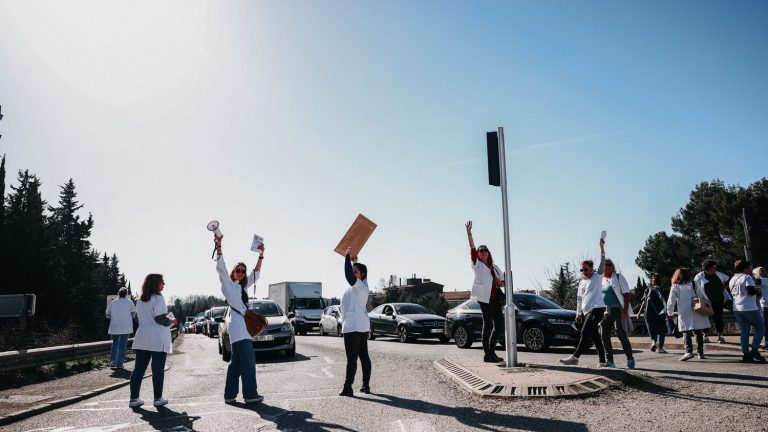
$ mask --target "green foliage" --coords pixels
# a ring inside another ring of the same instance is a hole
[[[688,203],[672,219],[672,235],[661,231],[649,237],[643,249],[639,251],[636,264],[648,274],[659,273],[663,287],[668,287],[671,276],[677,267],[687,267],[695,271],[700,269],[702,260],[710,257],[719,261],[721,270],[732,273],[734,260],[744,258],[744,245],[745,241],[741,219],[741,209],[745,208],[753,250],[753,261],[759,265],[768,263],[768,249],[761,246],[768,243],[768,180],[764,178],[746,187],[736,185],[727,185],[719,180],[701,183],[691,192]]]
[[[559,272],[554,273],[552,277],[548,278],[549,284],[549,290],[543,292],[544,295],[564,308],[574,310],[576,309],[576,300],[579,278],[571,267],[570,263],[565,263],[560,267]]]

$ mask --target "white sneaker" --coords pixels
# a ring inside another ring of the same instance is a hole
[[[165,399],[161,397],[162,398],[155,399],[153,404],[156,408],[157,407],[163,406],[168,404],[168,400]]]
[[[686,361],[694,357],[694,354],[692,353],[685,353],[681,358],[680,356],[679,361]]]
[[[142,406],[144,403],[144,401],[140,399],[136,398],[138,399],[131,399],[129,402],[129,406],[130,408],[134,408]]]
[[[577,365],[578,363],[578,358],[576,358],[576,357],[572,355],[564,359],[560,359],[559,362],[565,365]]]
[[[663,347],[659,347],[657,351],[660,354],[666,354],[667,352]]]

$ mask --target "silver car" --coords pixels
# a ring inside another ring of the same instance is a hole
[[[288,357],[293,357],[296,352],[296,347],[294,333],[290,320],[291,313],[287,317],[275,301],[267,300],[250,300],[248,307],[255,312],[264,316],[267,320],[268,324],[267,329],[263,331],[260,335],[253,337],[253,348],[255,352],[282,351]],[[231,358],[232,351],[225,316],[219,324],[219,353],[224,361],[228,362]],[[233,313],[228,309],[227,314]]]
[[[319,330],[321,336],[326,334],[342,336],[342,323],[340,313],[340,305],[333,305],[335,306],[330,306],[325,309],[320,319]]]

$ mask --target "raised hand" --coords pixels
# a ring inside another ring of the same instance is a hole
[[[471,221],[467,221],[465,225],[467,232],[467,234],[471,234],[472,226],[472,221],[470,220]]]

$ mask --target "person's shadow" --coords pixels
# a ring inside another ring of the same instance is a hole
[[[298,430],[303,432],[308,431],[344,431],[355,432],[355,430],[336,424],[317,421],[313,420],[313,414],[305,411],[288,410],[262,403],[245,405],[241,403],[232,404],[233,406],[255,412],[265,421],[273,422],[278,430]]]
[[[565,431],[574,432],[587,432],[588,428],[584,424],[565,420],[548,419],[544,418],[504,414],[468,407],[455,407],[441,405],[422,400],[402,398],[397,396],[381,394],[372,394],[371,397],[360,398],[394,407],[432,415],[439,415],[453,418],[468,427],[491,431],[495,431],[499,428],[512,426],[516,429],[537,432]]]
[[[148,410],[141,407],[132,409],[141,416],[141,419],[154,429],[159,431],[173,427],[177,427],[181,426],[185,428],[189,431],[194,431],[193,422],[201,418],[198,416],[189,416],[186,411],[180,412],[174,411],[164,406],[156,407],[157,411]]]

